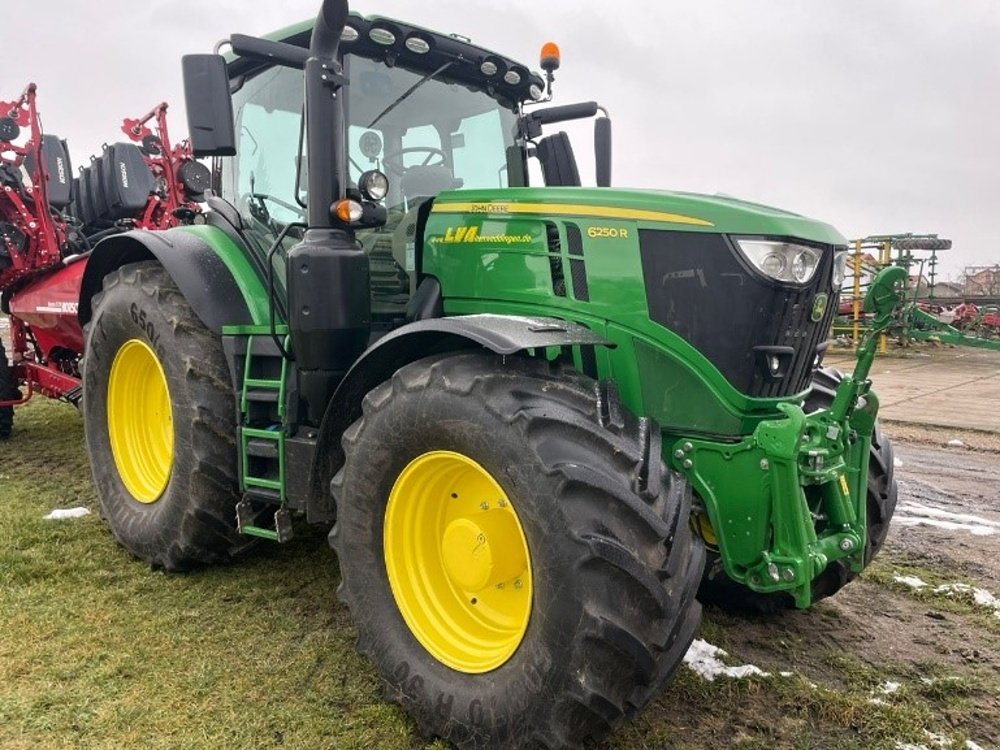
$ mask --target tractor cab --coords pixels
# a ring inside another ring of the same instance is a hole
[[[537,157],[547,186],[579,186],[580,178],[570,142],[563,132],[541,139],[541,123],[596,114],[595,103],[570,112],[568,107],[552,108],[570,116],[543,119],[523,108],[545,98],[545,80],[522,65],[452,35],[444,35],[389,19],[351,14],[342,37],[345,129],[344,179],[347,192],[361,199],[360,188],[371,172],[387,177],[377,201],[384,212],[373,212],[374,219],[354,228],[369,261],[373,331],[376,335],[403,321],[419,282],[416,263],[421,224],[438,194],[459,189],[492,189],[528,186],[528,159]],[[309,202],[308,139],[304,137],[305,115],[302,75],[296,58],[274,65],[274,54],[264,63],[258,49],[237,34],[228,63],[235,128],[235,155],[221,160],[216,192],[237,210],[249,250],[264,257],[283,234],[271,261],[279,292],[284,288],[287,252],[302,238]],[[290,59],[306,52],[312,29],[312,23],[273,34]],[[551,46],[542,67],[553,70],[553,55]]]

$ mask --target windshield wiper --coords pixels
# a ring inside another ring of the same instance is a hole
[[[412,86],[384,110],[368,125],[368,129],[372,129],[384,117],[396,108],[427,82],[434,79],[447,69],[453,65],[453,61],[449,61],[431,73],[424,77]]]

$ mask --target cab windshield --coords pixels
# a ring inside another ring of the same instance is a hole
[[[434,76],[348,55],[347,147],[349,180],[353,186],[364,171],[377,168],[390,176],[390,190],[386,203],[390,213],[410,210],[421,201],[448,189],[508,187],[507,149],[515,143],[516,115],[483,92],[447,81],[447,69]],[[308,203],[305,142],[302,136],[303,92],[301,72],[286,68],[271,68],[249,79],[233,96],[239,155],[223,161],[222,194],[242,213],[246,225],[269,247],[285,224],[305,220],[304,204]]]
[[[344,60],[351,83],[346,90],[348,179],[354,187],[363,171],[377,168],[389,175],[388,223],[382,228],[357,233],[371,260],[373,314],[400,314],[414,287],[414,243],[418,205],[443,191],[464,188],[500,188],[508,186],[507,151],[515,142],[517,115],[480,90],[448,81],[448,68],[421,73],[350,55]],[[235,124],[238,140],[237,156],[222,160],[222,196],[235,206],[243,218],[244,233],[261,259],[289,223],[305,222],[308,178],[303,127],[303,87],[301,71],[276,66],[251,77],[233,96]],[[290,231],[274,262],[277,283],[283,287],[285,253],[302,234]]]

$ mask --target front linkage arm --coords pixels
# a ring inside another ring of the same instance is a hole
[[[786,419],[762,422],[754,433],[754,442],[766,454],[772,476],[771,486],[773,539],[772,551],[763,551],[761,564],[752,572],[747,585],[760,591],[789,590],[801,609],[811,605],[811,583],[832,561],[847,558],[854,573],[863,569],[867,521],[866,503],[869,449],[878,410],[878,399],[871,390],[870,374],[880,334],[890,326],[904,299],[905,269],[888,267],[879,274],[865,299],[865,311],[874,314],[874,323],[859,348],[856,370],[840,382],[831,407],[806,416],[800,407],[790,404],[778,405]],[[804,488],[815,486],[819,503],[810,506]],[[816,520],[824,521],[823,531],[817,536]]]
[[[807,415],[799,405],[784,403],[777,406],[785,417],[761,422],[752,435],[736,445],[686,439],[674,445],[674,466],[688,475],[704,503],[727,574],[760,593],[789,592],[800,609],[812,604],[812,581],[833,562],[845,558],[855,573],[864,567],[867,514],[866,504],[869,450],[879,404],[868,377],[875,357],[879,335],[890,326],[903,300],[904,269],[886,268],[878,275],[865,301],[865,310],[875,315],[874,323],[859,349],[855,372],[841,381],[830,407]]]

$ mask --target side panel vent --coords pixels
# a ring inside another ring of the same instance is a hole
[[[553,293],[559,297],[567,297],[565,276],[562,255],[562,243],[558,226],[550,222],[545,222],[547,242],[552,280]]]
[[[573,224],[566,224],[566,230],[569,249],[572,281],[574,296],[578,301],[590,302],[589,285],[584,258],[584,247],[580,228]]]

